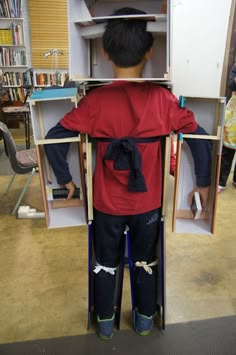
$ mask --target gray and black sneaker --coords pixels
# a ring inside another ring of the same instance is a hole
[[[137,312],[136,311],[135,322],[135,330],[137,334],[144,336],[149,335],[153,327],[153,320],[154,316],[150,316],[150,317],[140,314]]]
[[[114,326],[115,314],[113,314],[112,318],[108,319],[100,319],[98,315],[97,318],[97,330],[98,334],[101,339],[106,340],[112,338],[112,337],[114,333]]]

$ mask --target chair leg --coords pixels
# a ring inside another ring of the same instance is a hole
[[[8,193],[13,182],[16,175],[16,174],[15,172],[12,176],[10,181],[5,192],[6,195]]]
[[[28,113],[25,116],[24,122],[25,124],[25,135],[26,149],[30,149],[30,117]]]
[[[21,193],[15,206],[11,214],[14,215],[16,212],[19,206],[26,191],[30,182],[31,182],[32,178],[37,171],[37,169],[33,168],[23,188]]]

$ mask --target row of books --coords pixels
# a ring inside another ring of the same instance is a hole
[[[19,49],[2,47],[1,49],[0,47],[0,66],[4,67],[15,66],[25,66],[27,62],[26,59],[26,54],[25,50]]]
[[[17,24],[18,23],[12,23],[10,28],[2,29],[0,29],[0,45],[24,45],[24,39],[23,32],[23,28],[21,23]]]
[[[68,74],[66,73],[55,73],[41,72],[39,73],[35,72],[34,75],[34,80],[35,86],[49,86],[56,85],[63,86],[66,78]]]
[[[29,87],[33,86],[32,77],[30,71],[26,71],[28,72],[6,72],[2,73],[2,85],[7,87],[14,86],[27,86]]]
[[[15,88],[10,88],[7,90],[11,101],[20,101],[24,102],[25,97],[26,93],[26,90],[22,87],[19,87]]]
[[[0,17],[7,18],[20,18],[22,15],[22,1],[20,0],[0,0]]]

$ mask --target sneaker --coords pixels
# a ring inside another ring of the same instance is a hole
[[[150,317],[140,314],[137,311],[135,318],[135,329],[136,333],[143,336],[148,335],[151,331],[153,327],[153,316],[150,316]]]
[[[114,333],[114,326],[115,314],[113,314],[112,318],[108,319],[100,319],[98,315],[97,318],[97,329],[99,337],[104,340],[112,338],[112,337]]]
[[[226,188],[226,187],[219,185],[218,186],[218,193],[223,192]]]

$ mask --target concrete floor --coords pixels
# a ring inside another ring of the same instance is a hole
[[[74,335],[87,334],[87,226],[63,229],[48,230],[43,219],[18,219],[10,214],[26,176],[18,176],[9,194],[2,197],[10,177],[6,175],[0,175],[0,193],[1,197],[0,210],[0,337],[0,343]],[[171,233],[171,201],[169,202],[166,231],[166,260],[167,308],[166,323],[184,322],[192,320],[204,319],[236,314],[236,234],[233,222],[236,206],[236,189],[231,186],[231,176],[228,183],[228,189],[219,195],[217,215],[216,232],[214,236]],[[24,204],[43,211],[39,178],[35,175],[24,199]],[[128,276],[126,269],[125,278],[121,325],[121,329],[131,328],[131,307]],[[173,179],[170,183],[170,190],[173,191]]]

